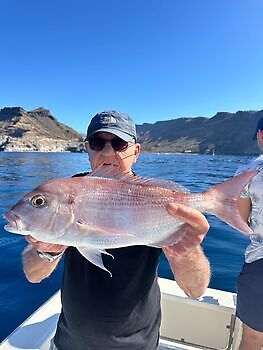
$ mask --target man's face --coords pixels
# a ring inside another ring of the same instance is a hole
[[[137,159],[140,152],[140,145],[134,141],[131,142],[125,145],[125,142],[113,134],[106,132],[98,132],[92,136],[93,143],[91,139],[85,143],[85,148],[89,155],[89,159],[91,164],[92,170],[96,169],[98,166],[105,165],[105,166],[110,165],[116,167],[125,172],[130,172],[132,165]],[[111,145],[118,149],[122,144],[124,149],[116,150]],[[94,148],[93,144],[100,146]],[[101,149],[99,148],[104,145]],[[110,142],[113,141],[113,144]]]

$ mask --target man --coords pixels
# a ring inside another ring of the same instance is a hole
[[[64,251],[65,253],[63,285],[61,289],[62,295],[62,310],[51,349],[68,350],[112,350],[116,349],[133,350],[152,350],[157,349],[161,316],[160,305],[160,294],[156,272],[161,249],[143,246],[126,247],[107,251],[114,255],[114,260],[108,256],[103,255],[103,263],[112,273],[112,277],[106,272],[93,265],[79,254],[75,248],[38,242],[30,236],[26,238],[30,244],[25,250],[23,255],[24,271],[30,282],[39,282],[50,275],[57,265]],[[138,158],[140,151],[140,146],[136,140],[136,133],[134,121],[126,114],[114,111],[106,111],[95,115],[89,125],[85,142],[85,148],[88,154],[92,169],[113,167],[125,172],[133,174],[131,167]],[[193,297],[198,297],[203,293],[209,283],[210,275],[209,264],[202,251],[200,244],[209,227],[205,217],[198,211],[179,205],[169,205],[168,209],[170,214],[187,221],[182,228],[185,234],[181,241],[175,246],[164,248],[164,252],[169,258],[175,272],[177,281],[186,294]]]
[[[241,216],[250,226],[254,233],[250,237],[251,241],[246,250],[245,255],[245,262],[242,270],[237,280],[237,315],[242,322],[243,330],[242,337],[239,350],[260,350],[263,345],[263,300],[262,296],[263,284],[263,171],[263,154],[245,166],[240,167],[236,173],[239,173],[254,169],[260,170],[259,172],[246,186],[242,193],[238,203]],[[263,117],[258,122],[255,135],[260,151],[263,152]]]

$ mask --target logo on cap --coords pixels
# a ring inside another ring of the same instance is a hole
[[[116,124],[117,122],[117,120],[112,116],[103,116],[102,120],[101,118],[101,123],[106,125],[107,124]]]

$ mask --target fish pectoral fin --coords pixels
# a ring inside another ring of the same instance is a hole
[[[83,233],[87,233],[86,232],[92,233],[96,235],[103,235],[103,236],[107,234],[107,233],[106,229],[100,226],[87,223],[83,220],[81,219],[76,222],[77,229]]]
[[[134,234],[125,232],[123,230],[119,230],[115,228],[108,227],[91,224],[87,223],[82,220],[78,220],[76,223],[77,228],[80,233],[83,234],[89,233],[90,235],[94,235],[102,237],[109,237],[114,235],[117,236],[124,236],[134,237]]]
[[[83,256],[89,261],[93,264],[102,269],[108,272],[112,278],[112,275],[110,271],[104,266],[101,254],[105,254],[110,256],[114,259],[113,255],[112,255],[104,250],[100,250],[92,249],[84,247],[77,247],[77,249],[80,253]]]

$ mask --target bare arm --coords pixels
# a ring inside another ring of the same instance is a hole
[[[211,275],[210,270],[210,265],[208,260],[205,256],[200,246],[196,246],[198,247],[193,248],[188,252],[175,257],[173,255],[169,257],[169,247],[164,248],[164,252],[169,261],[175,278],[177,283],[187,296],[195,298],[200,297],[205,291],[209,284]]]
[[[242,198],[240,197],[237,202],[237,206],[239,210],[240,215],[245,222],[248,222],[249,214],[250,216],[251,206],[251,202],[250,198]]]
[[[48,252],[53,252],[55,253],[64,252],[67,247],[66,246],[49,244],[37,241],[33,238],[31,236],[27,236],[26,239],[30,244],[27,246],[23,252],[23,269],[26,276],[29,281],[33,283],[37,283],[42,281],[45,278],[49,277],[56,267],[61,258],[59,258],[52,262],[47,262],[40,258],[37,253],[37,250]]]
[[[179,205],[170,204],[167,208],[170,214],[186,222],[180,230],[184,235],[182,239],[175,245],[163,248],[163,250],[169,262],[175,278],[178,284],[187,295],[191,297],[198,297],[202,295],[208,286],[211,274],[210,271],[210,265],[208,260],[205,256],[200,245],[209,229],[209,225],[205,217],[198,211],[182,205],[178,206]]]

